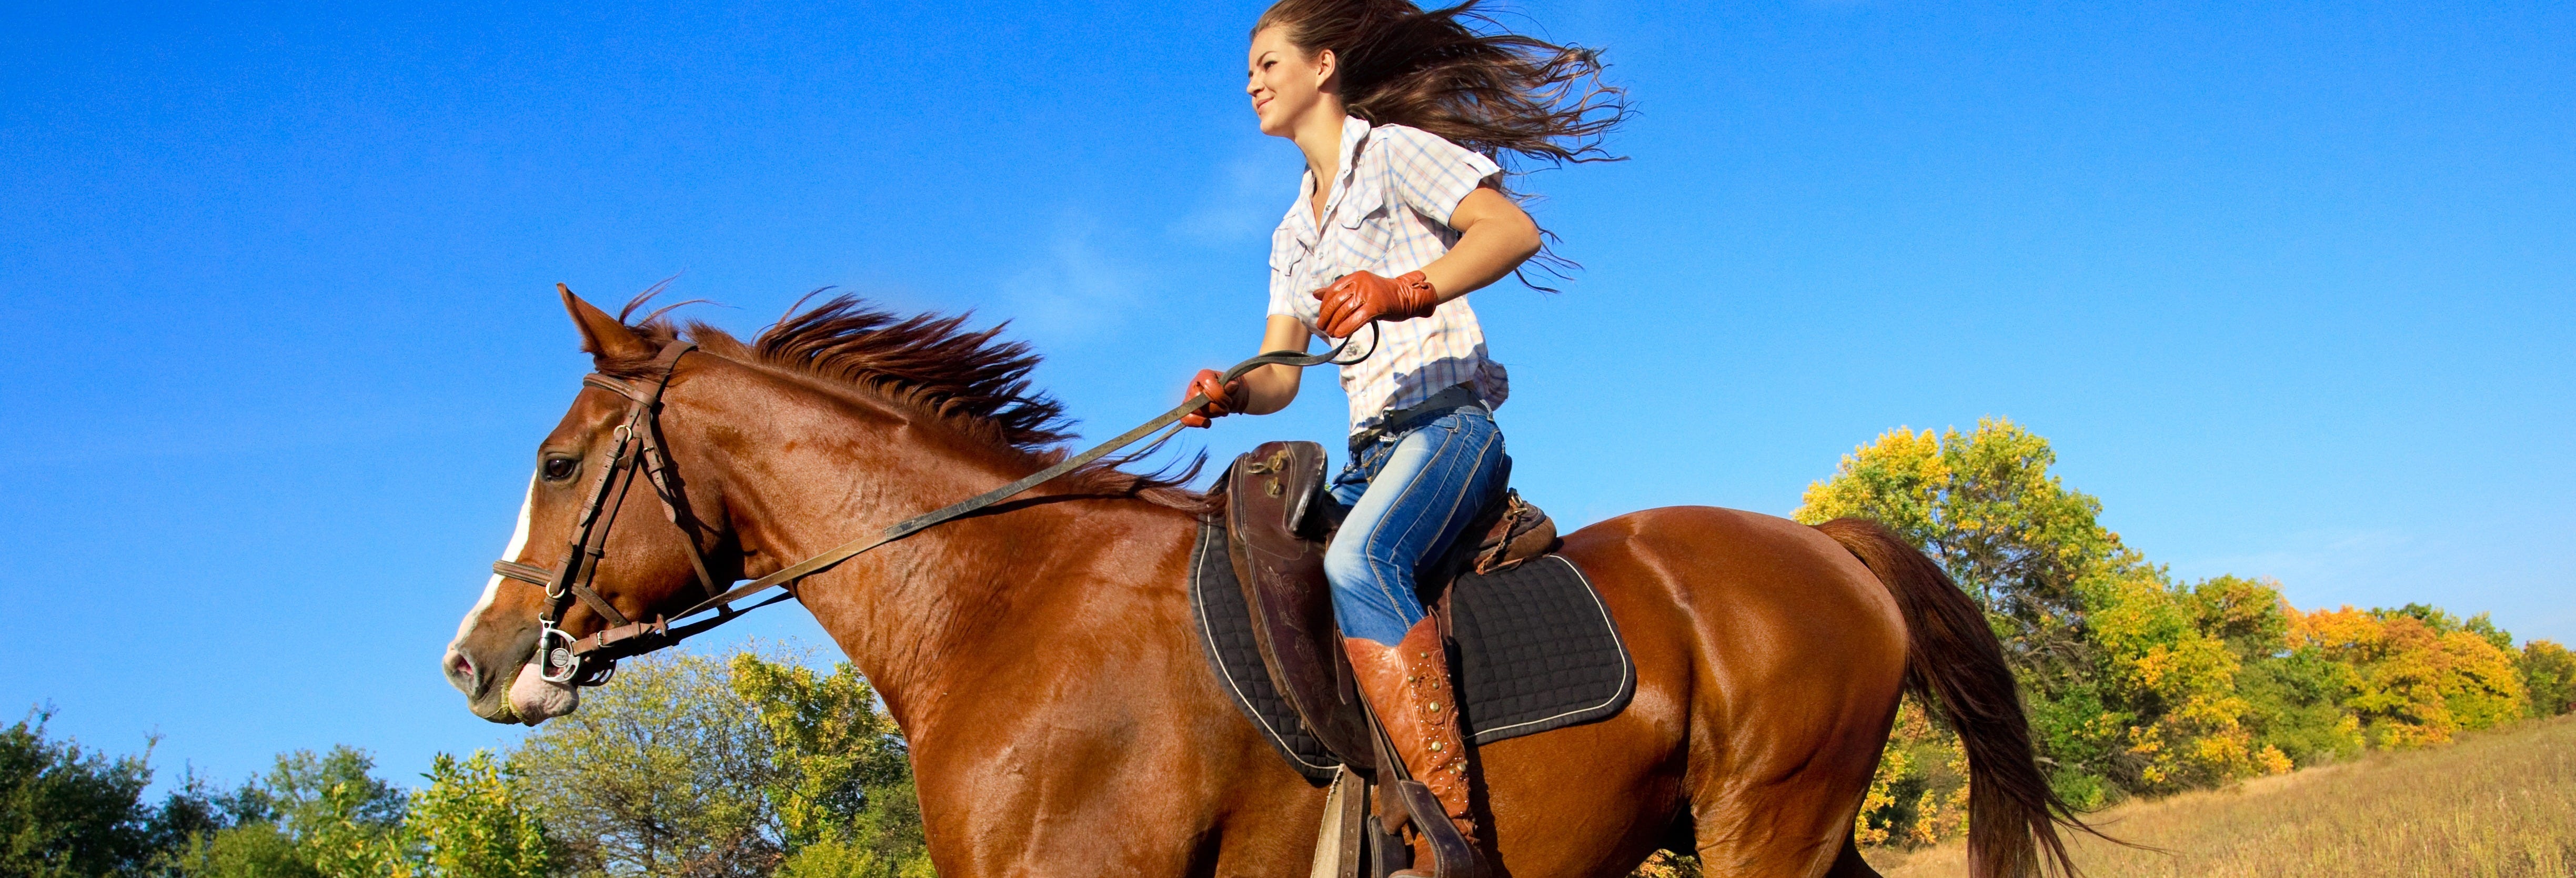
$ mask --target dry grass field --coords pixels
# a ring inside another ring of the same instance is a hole
[[[2233,788],[2121,805],[2096,815],[2098,825],[2122,839],[2161,848],[2171,853],[2130,849],[2087,838],[2073,847],[2078,866],[2095,878],[2199,876],[2576,876],[2576,714],[2465,737],[2453,746],[2373,755],[2357,760],[2244,783]],[[1873,863],[1889,878],[1965,876],[1964,849],[1954,843],[1915,852],[1871,856]]]

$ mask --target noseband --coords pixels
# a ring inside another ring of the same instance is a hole
[[[857,539],[731,589],[719,589],[700,546],[702,524],[692,513],[659,428],[660,403],[679,360],[697,346],[675,339],[663,347],[649,367],[650,382],[631,382],[595,372],[584,376],[582,384],[620,395],[630,401],[623,423],[616,428],[610,454],[576,523],[564,560],[552,571],[502,558],[492,568],[496,574],[543,587],[547,599],[539,613],[540,632],[534,660],[544,681],[575,686],[598,686],[610,680],[617,660],[662,649],[741,616],[745,612],[795,597],[796,583],[863,552],[996,503],[1083,466],[1171,425],[1209,401],[1197,393],[1174,409],[1127,432],[1040,471],[967,500],[896,523],[873,536]],[[632,621],[592,588],[610,529],[638,471],[644,474],[671,523],[680,529],[696,577],[707,598],[676,614]],[[1276,350],[1244,360],[1222,374],[1220,387],[1263,365],[1306,366],[1356,363],[1375,353],[1380,330],[1370,323],[1371,343],[1355,356],[1343,359],[1357,333],[1318,355]],[[589,637],[573,637],[558,624],[576,600],[607,621],[609,627]],[[774,587],[782,592],[738,609],[732,602]]]

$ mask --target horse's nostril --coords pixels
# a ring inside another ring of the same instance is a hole
[[[450,650],[445,670],[452,682],[462,688],[471,686],[475,681],[475,669],[470,657],[460,652]]]

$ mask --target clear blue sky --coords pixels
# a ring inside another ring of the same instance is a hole
[[[12,5],[0,23],[0,399],[0,708],[58,704],[57,730],[120,751],[162,731],[157,763],[237,781],[283,749],[355,743],[407,780],[437,751],[488,746],[518,733],[471,718],[434,663],[509,532],[536,441],[559,418],[585,368],[550,285],[613,303],[666,276],[713,321],[749,332],[811,288],[835,284],[903,309],[976,309],[1048,353],[1041,377],[1102,437],[1163,409],[1190,371],[1250,354],[1262,321],[1266,232],[1294,193],[1297,154],[1256,132],[1238,85],[1251,4],[581,6],[108,4]],[[1828,4],[1531,3],[1518,8],[1550,37],[1602,47],[1642,113],[1613,145],[1634,161],[1536,174],[1537,215],[1588,268],[1559,296],[1498,287],[1474,298],[1516,393],[1501,413],[1525,492],[1574,524],[1649,506],[1702,502],[1785,514],[1838,457],[1884,430],[2012,417],[2054,441],[2067,482],[2102,499],[2108,524],[2179,576],[2277,576],[2298,605],[2436,603],[2529,635],[2576,641],[2576,72],[2576,8],[2564,3]],[[1288,413],[1196,437],[1222,455],[1269,437],[1336,437],[1342,399],[1326,382]],[[814,638],[811,622],[789,608],[748,633]]]

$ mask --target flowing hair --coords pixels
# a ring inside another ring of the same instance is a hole
[[[1475,8],[1479,0],[1427,11],[1406,0],[1278,0],[1254,23],[1252,34],[1280,26],[1287,40],[1310,57],[1328,48],[1337,55],[1345,111],[1374,125],[1399,124],[1423,130],[1494,159],[1515,175],[1526,171],[1512,166],[1528,162],[1563,163],[1623,160],[1601,148],[1604,137],[1632,114],[1623,89],[1603,82],[1599,51],[1512,33]],[[1579,265],[1552,253],[1553,233],[1542,231],[1542,251],[1532,260],[1556,278]],[[1524,285],[1554,292],[1516,271]],[[1505,187],[1504,194],[1524,201]]]

